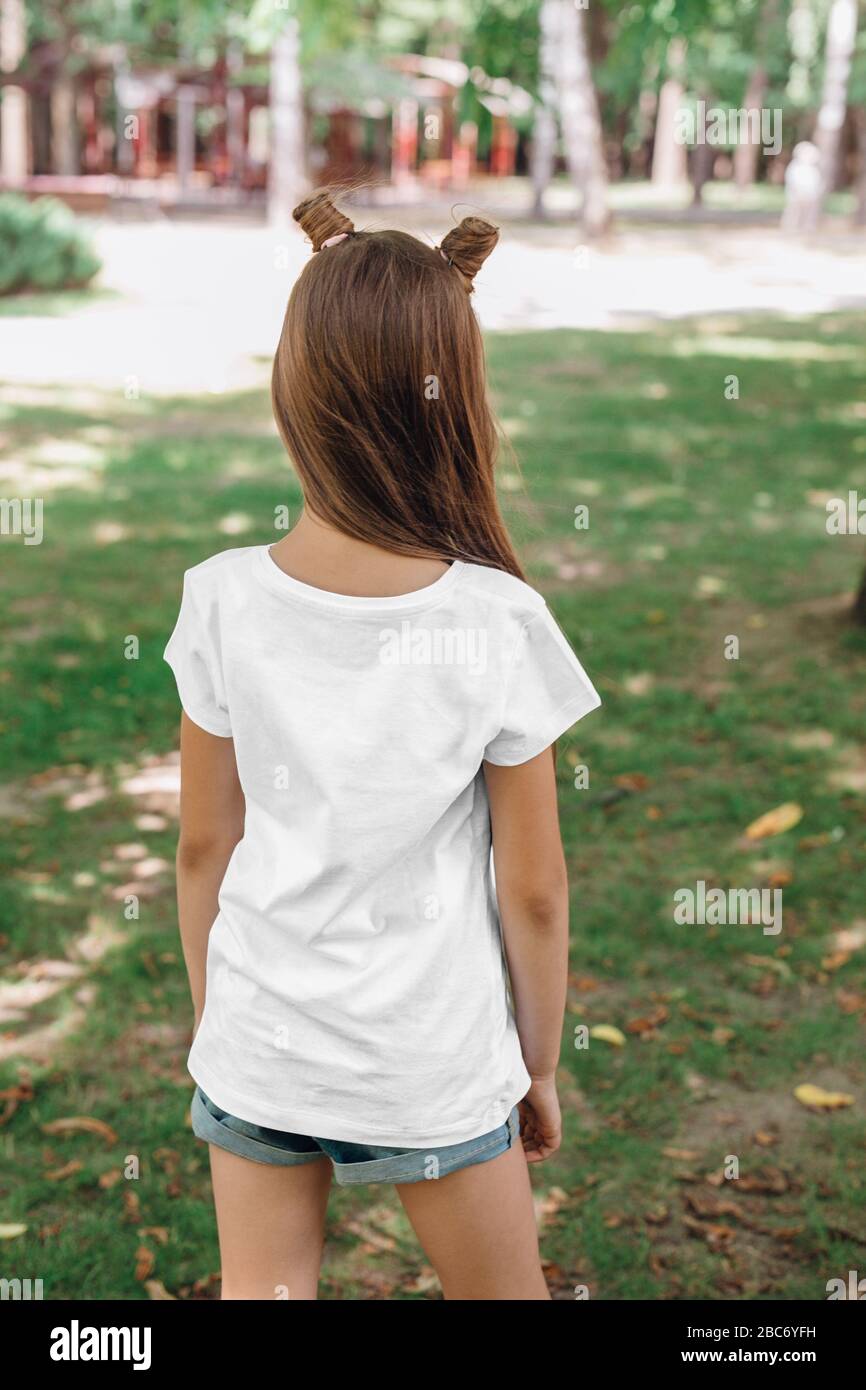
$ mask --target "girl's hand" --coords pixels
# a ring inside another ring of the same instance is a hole
[[[534,1078],[530,1089],[518,1106],[520,1117],[520,1134],[527,1162],[542,1162],[560,1147],[562,1137],[560,1108],[556,1088],[555,1077]]]

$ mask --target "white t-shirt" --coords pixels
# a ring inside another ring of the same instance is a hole
[[[327,1138],[406,1148],[447,1145],[472,1139],[500,1125],[530,1085],[514,1023],[491,871],[491,834],[482,760],[509,767],[531,759],[601,701],[541,597],[525,583],[496,569],[458,562],[429,587],[398,597],[355,597],[329,593],[288,577],[262,545],[225,551],[186,571],[179,618],[165,651],[186,713],[201,729],[232,739],[246,805],[245,831],[228,864],[208,945],[205,1010],[187,1061],[191,1075],[221,1108],[258,1125]]]

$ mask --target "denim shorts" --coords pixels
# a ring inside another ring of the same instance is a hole
[[[192,1129],[198,1138],[242,1157],[263,1163],[284,1166],[303,1164],[326,1157],[331,1160],[337,1183],[343,1185],[374,1183],[411,1183],[439,1177],[495,1158],[510,1148],[519,1134],[519,1113],[516,1105],[505,1122],[494,1130],[469,1141],[437,1148],[404,1148],[382,1147],[308,1136],[264,1127],[240,1119],[218,1107],[197,1085],[191,1104]]]

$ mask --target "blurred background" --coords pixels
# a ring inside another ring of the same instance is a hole
[[[856,0],[440,0],[228,2],[221,0],[0,0],[0,758],[0,1276],[49,1299],[218,1298],[219,1270],[206,1152],[188,1128],[190,1007],[177,934],[172,878],[178,790],[176,690],[161,654],[178,610],[182,570],[224,547],[265,543],[299,515],[300,492],[271,421],[267,379],[288,293],[309,252],[289,213],[307,188],[337,180],[357,226],[400,226],[436,243],[457,217],[477,212],[501,223],[502,242],[479,276],[475,301],[486,335],[493,398],[502,426],[501,499],[522,557],[600,689],[604,708],[560,743],[559,787],[573,898],[572,970],[560,1075],[567,1142],[533,1177],[546,1273],[556,1299],[822,1299],[865,1260],[866,846],[866,586],[866,6]],[[321,1290],[326,1300],[435,1299],[440,1295],[393,1192],[336,1191]],[[678,923],[674,895],[701,885],[783,903],[781,931],[759,918]]]

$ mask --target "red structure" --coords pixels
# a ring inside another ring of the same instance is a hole
[[[27,78],[5,77],[25,94],[29,110],[26,158],[20,157],[15,177],[4,182],[33,194],[54,192],[76,206],[92,205],[118,195],[154,197],[163,202],[194,200],[256,202],[267,188],[269,99],[268,64],[231,49],[209,69],[187,66],[130,70],[112,49],[73,78],[67,74],[55,45],[46,44],[28,54]],[[479,169],[477,124],[456,119],[462,91],[470,80],[480,101],[491,112],[492,140],[481,170],[500,176],[514,173],[519,139],[511,115],[531,104],[527,95],[503,80],[494,80],[458,61],[409,54],[386,60],[398,95],[368,100],[359,109],[317,99],[305,115],[310,178],[317,182],[370,176],[388,179],[399,188],[419,185],[460,189]]]

